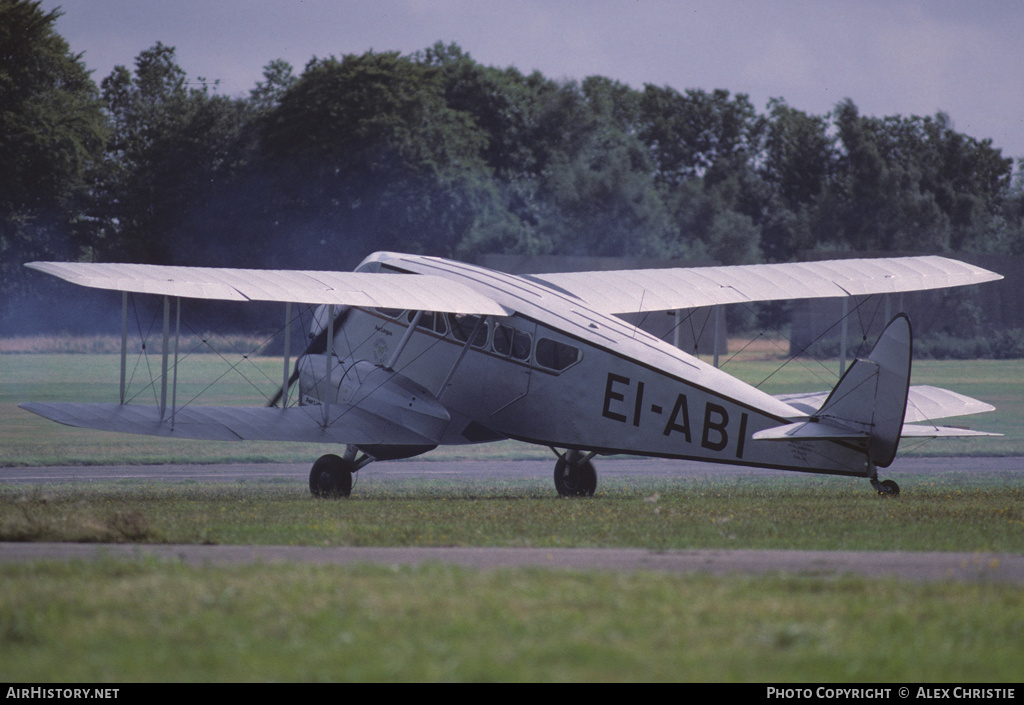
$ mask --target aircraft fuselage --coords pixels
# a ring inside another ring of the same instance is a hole
[[[456,262],[432,258],[378,253],[362,264],[360,270],[433,274],[453,278],[482,292],[507,308],[509,315],[482,318],[426,312],[392,368],[429,390],[452,413],[442,444],[472,443],[509,438],[555,447],[584,449],[604,454],[622,453],[860,476],[868,474],[863,450],[851,445],[832,443],[827,454],[812,443],[780,443],[751,440],[752,433],[786,423],[799,414],[792,407],[619,319],[591,310],[582,302],[538,282]],[[353,308],[335,332],[334,353],[340,358],[369,360],[378,365],[387,364],[414,318],[415,312]]]

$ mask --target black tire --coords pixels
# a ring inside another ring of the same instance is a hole
[[[324,498],[341,498],[350,496],[352,486],[352,475],[351,464],[337,455],[329,454],[319,458],[313,465],[310,473],[309,482],[310,491],[315,497]]]
[[[900,487],[894,480],[885,480],[880,483],[883,489],[879,490],[879,494],[892,497],[900,495]]]
[[[566,497],[574,497],[593,496],[597,485],[597,477],[594,465],[589,461],[581,462],[583,456],[577,451],[569,451],[557,461],[554,473],[554,482],[558,495]]]

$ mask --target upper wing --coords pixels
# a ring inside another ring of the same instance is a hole
[[[133,264],[33,262],[25,266],[82,286],[104,289],[192,298],[245,301],[249,300],[344,305],[433,311],[485,315],[507,315],[507,311],[489,298],[464,285],[438,276],[388,273],[234,269]]]
[[[809,298],[822,298],[935,289],[981,283],[1003,278],[982,268],[938,256],[881,259],[854,259],[799,263],[585,272],[526,275],[531,279],[578,298],[591,308],[610,314],[654,311],[732,303]],[[261,270],[130,264],[36,262],[25,266],[86,287],[204,299],[279,301],[436,311],[484,315],[506,315],[510,312],[486,296],[458,282],[440,276],[391,273]]]
[[[584,272],[528,275],[532,279],[579,298],[593,308],[608,314],[633,313],[745,302],[810,298],[823,298],[914,291],[976,284],[1001,279],[999,274],[938,255],[879,259],[851,259],[796,263]]]

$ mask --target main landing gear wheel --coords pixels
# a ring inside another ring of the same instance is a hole
[[[309,482],[310,491],[315,497],[326,498],[340,498],[349,496],[352,488],[352,474],[354,467],[354,463],[332,454],[321,456],[313,465],[310,473]]]
[[[568,450],[556,463],[554,474],[554,483],[559,495],[567,497],[592,496],[596,490],[597,480],[596,471],[592,462],[585,460],[580,452],[575,450]]]

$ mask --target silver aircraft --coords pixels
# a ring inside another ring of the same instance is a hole
[[[27,266],[79,285],[123,292],[121,397],[119,403],[29,402],[20,406],[63,425],[189,439],[306,441],[344,444],[345,452],[321,456],[312,466],[308,485],[315,496],[348,496],[354,473],[371,461],[413,457],[441,445],[478,443],[509,439],[548,446],[556,453],[554,480],[559,495],[592,496],[597,484],[595,455],[628,454],[868,478],[879,494],[899,494],[895,481],[878,479],[878,469],[890,466],[902,438],[993,435],[932,424],[933,420],[993,410],[989,404],[937,387],[910,385],[912,338],[909,318],[897,313],[867,356],[850,365],[831,392],[770,395],[646,332],[617,316],[746,302],[888,294],[977,284],[1002,278],[987,270],[938,256],[843,260],[785,264],[512,275],[441,258],[382,252],[371,255],[353,272],[261,270],[90,263],[32,263]],[[181,298],[284,302],[288,321],[297,302],[316,306],[309,343],[293,362],[287,324],[281,388],[266,407],[177,405],[177,347]],[[125,402],[125,367],[128,292],[163,296],[163,340],[159,403],[145,405]]]

